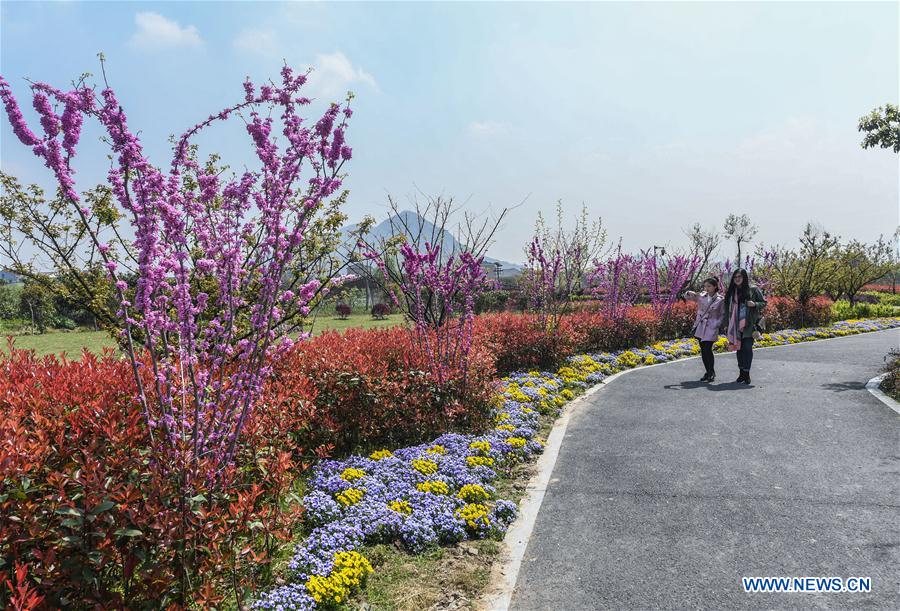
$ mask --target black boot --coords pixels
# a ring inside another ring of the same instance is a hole
[[[706,381],[709,383],[713,383],[715,381],[716,375],[715,377],[715,372],[711,372],[713,373],[708,374],[708,377]]]
[[[709,380],[710,375],[707,371],[700,380],[700,382],[705,382]]]
[[[743,383],[747,385],[751,384],[750,374],[749,370],[744,372],[743,373]]]
[[[743,383],[745,382],[746,374],[743,370],[740,370],[739,376],[735,381],[735,383]]]

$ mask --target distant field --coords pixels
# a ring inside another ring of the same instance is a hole
[[[39,335],[19,335],[14,338],[16,348],[35,351],[38,356],[66,352],[70,358],[77,358],[85,348],[95,353],[99,353],[106,347],[115,348],[115,343],[105,331],[75,331],[71,332],[52,331]],[[315,335],[327,330],[342,331],[350,327],[373,328],[383,328],[397,325],[402,322],[402,315],[392,315],[384,320],[374,320],[369,314],[353,314],[346,320],[341,320],[332,315],[321,317],[315,321],[313,329]],[[6,338],[0,338],[0,351],[6,352]]]
[[[328,314],[320,317],[314,321],[313,333],[318,334],[326,330],[342,331],[348,328],[358,327],[365,328],[382,328],[394,326],[402,323],[403,317],[399,314],[394,314],[389,316],[384,320],[375,320],[368,314],[352,314],[345,320],[341,320],[332,314]]]
[[[15,348],[35,351],[37,355],[42,356],[49,354],[57,354],[65,352],[71,358],[78,358],[85,348],[99,354],[106,347],[115,348],[115,343],[105,331],[82,331],[64,332],[57,331],[36,335],[21,335],[14,337]],[[6,341],[3,337],[2,351],[6,352]]]

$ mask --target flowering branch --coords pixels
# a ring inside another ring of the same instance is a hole
[[[475,300],[490,285],[483,267],[483,259],[465,251],[442,258],[441,245],[426,242],[421,252],[411,243],[403,243],[399,250],[400,275],[398,283],[392,283],[385,258],[377,253],[369,252],[366,256],[375,262],[383,277],[385,284],[395,287],[388,293],[395,306],[400,308],[402,299],[406,303],[402,309],[410,315],[414,342],[429,362],[432,373],[440,384],[446,383],[450,371],[461,371],[465,382],[472,339]]]
[[[595,261],[595,267],[588,277],[588,284],[593,287],[593,292],[602,297],[603,301],[602,309],[606,317],[615,324],[619,324],[624,320],[629,308],[634,305],[641,295],[643,287],[647,284],[645,280],[645,266],[642,258],[622,253],[620,243],[614,256],[602,261]]]
[[[53,173],[63,196],[86,227],[115,289],[124,344],[139,390],[137,395],[149,427],[169,451],[165,460],[177,467],[204,464],[207,479],[217,480],[232,461],[240,433],[269,373],[268,360],[273,351],[291,346],[283,328],[289,311],[307,312],[310,301],[344,278],[314,278],[298,284],[292,270],[307,238],[312,220],[324,200],[340,189],[343,165],[353,154],[344,137],[351,113],[350,106],[333,104],[314,125],[307,125],[300,112],[311,101],[299,93],[308,76],[283,67],[280,82],[259,86],[244,82],[244,100],[210,116],[185,132],[178,140],[167,172],[150,164],[111,87],[98,92],[81,82],[67,93],[43,83],[31,83],[32,99],[43,133],[40,137],[30,129],[7,82],[0,77],[0,96],[15,134]],[[89,220],[91,213],[77,192],[71,160],[75,156],[84,118],[97,120],[108,137],[114,161],[106,178],[110,190],[133,228],[137,278],[133,288],[120,273],[118,261]],[[200,165],[191,153],[195,136],[205,130],[236,115],[242,118],[261,167],[225,179],[209,165]],[[282,143],[273,133],[280,127]]]
[[[678,255],[669,257],[661,265],[657,256],[648,252],[643,254],[644,275],[651,308],[659,321],[667,321],[675,304],[681,296],[682,291],[694,275],[699,265],[699,257]]]

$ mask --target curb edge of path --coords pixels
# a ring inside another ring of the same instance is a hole
[[[555,422],[548,436],[544,451],[536,463],[536,473],[528,482],[525,494],[519,503],[518,514],[501,542],[502,549],[491,571],[489,590],[479,598],[476,608],[482,611],[505,611],[509,609],[526,549],[555,466],[570,419],[586,399],[598,392],[619,377],[635,371],[698,359],[698,355],[620,371],[606,378],[566,405]],[[897,332],[898,328],[883,330],[782,345],[755,348],[754,351],[792,347],[892,331]],[[882,376],[878,376],[866,383],[866,389],[900,415],[900,405],[877,388]]]
[[[881,382],[888,374],[885,373],[869,380],[864,387],[872,394],[892,410],[898,414],[900,414],[900,403],[882,391],[879,386]]]

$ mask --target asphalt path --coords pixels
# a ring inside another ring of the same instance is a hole
[[[865,383],[877,374],[889,349],[898,347],[900,332],[894,330],[756,351],[750,387],[731,383],[738,376],[734,355],[717,355],[718,381],[712,385],[697,383],[703,369],[698,359],[635,370],[613,380],[573,413],[519,572],[511,609],[594,609],[871,608],[900,609],[900,416],[865,390]],[[871,593],[744,593],[740,578],[755,576],[871,577]]]

